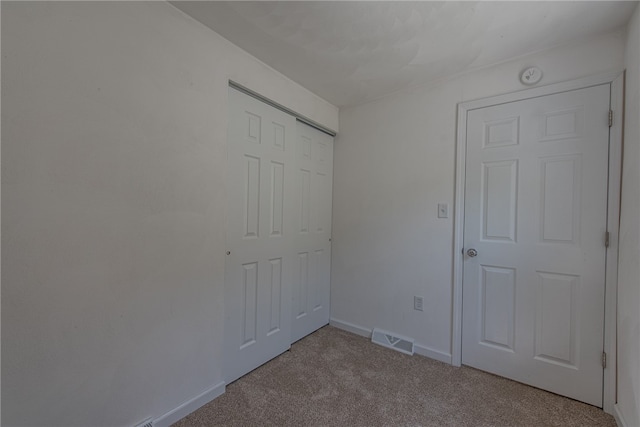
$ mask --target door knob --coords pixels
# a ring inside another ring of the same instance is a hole
[[[478,254],[477,250],[472,248],[467,250],[467,255],[470,257],[476,257]]]

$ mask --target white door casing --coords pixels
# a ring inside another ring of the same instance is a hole
[[[607,228],[607,203],[609,136],[607,118],[610,105],[610,84],[475,109],[467,112],[464,230],[464,250],[477,249],[477,257],[463,256],[462,363],[463,363],[602,407],[602,365],[606,252],[604,239]]]
[[[227,176],[228,197],[227,240],[227,255],[225,266],[225,381],[231,382],[290,348],[292,283],[294,267],[293,250],[295,222],[294,207],[295,178],[294,174],[296,118],[229,87],[228,169]]]
[[[333,154],[333,137],[301,122],[297,122],[296,160],[295,223],[295,261],[293,285],[292,342],[296,341],[329,323],[330,285],[331,233]]]

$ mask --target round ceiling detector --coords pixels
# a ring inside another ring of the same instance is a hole
[[[526,85],[533,85],[537,83],[541,80],[542,76],[542,71],[538,67],[532,66],[534,67],[529,67],[523,70],[520,76],[521,82]]]

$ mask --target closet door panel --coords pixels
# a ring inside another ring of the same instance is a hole
[[[296,122],[293,117],[234,89],[229,88],[228,170],[227,256],[225,264],[225,381],[231,382],[287,350],[291,341],[291,308],[293,275],[296,262],[294,247],[296,221],[294,195],[296,190],[295,153]]]
[[[298,121],[296,143],[296,163],[295,167],[297,180],[294,201],[296,213],[296,222],[294,244],[297,263],[293,281],[292,343],[329,323],[330,306],[331,215],[333,160],[333,137]]]

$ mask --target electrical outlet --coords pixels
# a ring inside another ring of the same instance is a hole
[[[419,296],[414,296],[414,310],[421,311],[423,311],[423,297]]]

